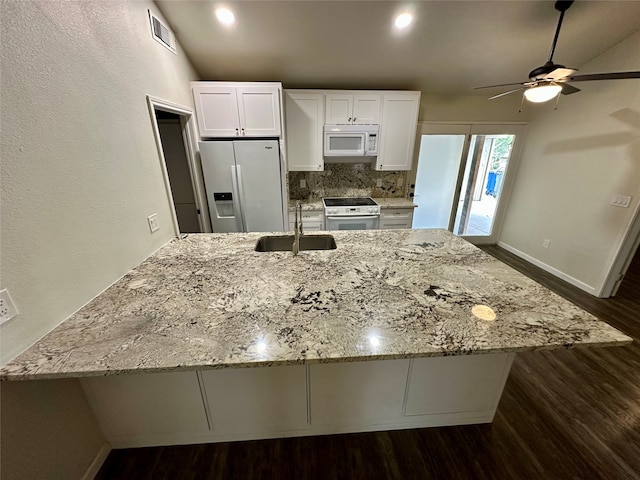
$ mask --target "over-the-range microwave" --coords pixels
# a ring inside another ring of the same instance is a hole
[[[328,124],[324,126],[324,157],[376,156],[378,153],[378,139],[379,125],[358,125]]]

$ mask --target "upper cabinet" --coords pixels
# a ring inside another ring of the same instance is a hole
[[[285,90],[285,131],[288,171],[324,171],[324,125],[329,124],[379,124],[378,157],[362,157],[362,162],[371,163],[376,170],[411,170],[412,166],[420,101],[420,91],[414,91]],[[340,161],[339,157],[332,157],[332,161]],[[348,157],[348,161],[353,161],[355,157]]]
[[[382,119],[380,129],[379,149],[375,164],[375,170],[411,170],[412,166],[417,127],[420,99],[420,92],[391,92],[383,94],[382,109]]]
[[[280,100],[281,84],[277,83],[262,83],[192,82],[192,86],[197,120],[201,138],[222,137],[279,137],[281,133],[281,104]]]
[[[326,96],[326,124],[376,124],[380,123],[381,100],[382,95],[374,93],[328,93]]]
[[[323,145],[324,107],[324,97],[323,93],[292,91],[285,90],[285,123],[288,166],[289,171],[322,171],[324,167]]]

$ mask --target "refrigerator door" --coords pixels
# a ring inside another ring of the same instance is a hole
[[[279,145],[277,140],[237,140],[233,142],[236,158],[238,187],[246,231],[251,232],[279,232],[284,231],[284,217],[283,212]]]
[[[199,147],[206,192],[213,232],[219,233],[234,232],[243,232],[242,214],[237,186],[235,182],[236,172],[233,141],[208,141],[199,143]]]

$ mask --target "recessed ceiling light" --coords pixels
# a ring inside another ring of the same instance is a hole
[[[401,29],[407,27],[411,24],[413,17],[410,13],[402,13],[395,18],[395,22],[394,23],[396,27]]]
[[[232,25],[235,21],[235,17],[233,13],[229,9],[222,7],[215,9],[216,18],[223,24],[226,25]]]

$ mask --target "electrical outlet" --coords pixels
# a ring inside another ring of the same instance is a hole
[[[155,231],[159,230],[158,214],[154,213],[148,217],[149,228],[150,228],[151,233],[155,232]]]
[[[611,196],[610,205],[626,208],[629,207],[631,200],[632,197],[627,195],[619,194],[614,194]]]
[[[382,187],[383,183],[383,180],[380,178],[379,177],[376,181],[376,186],[378,187]]]
[[[397,187],[402,187],[403,185],[403,178],[404,177],[400,176],[397,181]]]
[[[542,245],[544,249],[549,248],[550,244],[550,240],[549,239],[545,239]]]
[[[306,180],[304,179],[300,179],[300,188],[306,188]]]
[[[4,323],[17,315],[18,313],[17,309],[10,296],[8,291],[5,288],[0,291],[0,324]]]

